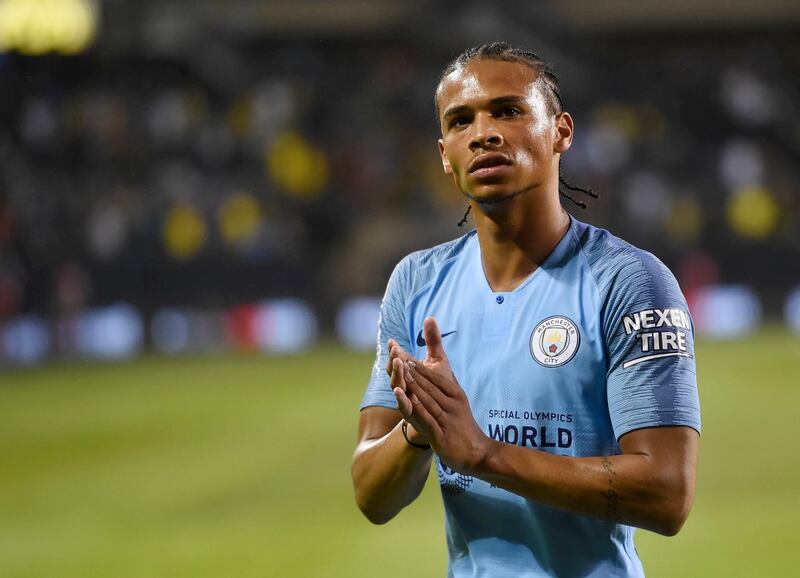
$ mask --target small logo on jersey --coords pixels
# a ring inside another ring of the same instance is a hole
[[[552,316],[539,323],[534,329],[530,338],[530,352],[535,361],[546,367],[559,367],[570,361],[576,353],[580,344],[580,334],[576,325],[569,319],[563,316]]]
[[[421,329],[417,337],[416,342],[419,347],[424,347],[426,346],[426,342],[423,336],[423,332]],[[456,330],[452,331],[441,334],[442,339],[456,332]]]
[[[436,460],[437,472],[442,493],[448,496],[455,496],[463,494],[472,483],[474,479],[470,476],[464,475],[457,472],[437,458]]]

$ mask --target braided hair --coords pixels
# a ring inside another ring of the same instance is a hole
[[[440,74],[437,88],[449,74],[475,60],[487,59],[521,63],[530,67],[536,72],[536,83],[539,83],[546,98],[546,103],[550,114],[557,115],[563,111],[563,103],[560,92],[560,84],[558,78],[550,65],[534,52],[512,46],[505,42],[493,42],[465,50],[448,64]],[[561,165],[559,161],[559,194],[583,209],[587,208],[586,202],[575,198],[571,193],[578,192],[593,198],[600,198],[594,190],[574,185],[561,176]],[[471,208],[469,204],[462,220],[457,223],[459,227],[464,226]],[[437,123],[440,115],[438,103],[434,98]]]

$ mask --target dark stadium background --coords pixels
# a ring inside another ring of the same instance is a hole
[[[670,541],[643,535],[639,543],[655,575],[750,576],[756,568],[780,570],[797,551],[786,511],[797,511],[800,464],[787,440],[799,434],[790,410],[800,402],[800,65],[800,3],[779,0],[494,2],[199,0],[0,0],[0,450],[0,574],[4,576],[81,575],[226,575],[373,576],[396,540],[425,541],[423,568],[442,574],[444,547],[435,488],[391,527],[374,529],[358,517],[346,486],[358,401],[369,371],[380,295],[394,263],[407,253],[457,236],[465,203],[439,165],[432,94],[442,66],[467,46],[499,39],[534,49],[554,65],[576,125],[575,143],[562,162],[568,180],[601,193],[586,211],[564,202],[571,213],[656,254],[675,272],[689,300],[700,338],[698,360],[706,432],[697,507],[682,535]],[[169,466],[184,459],[194,474],[178,494],[167,491],[181,475]],[[737,563],[737,551],[763,536],[772,546]],[[301,553],[309,542],[322,549],[330,562],[316,565]]]

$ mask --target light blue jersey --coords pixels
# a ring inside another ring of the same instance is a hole
[[[644,427],[683,425],[701,430],[693,350],[693,327],[685,301],[672,274],[659,260],[602,230],[572,219],[569,230],[539,269],[511,292],[493,292],[486,281],[475,231],[448,243],[409,255],[394,269],[382,304],[376,364],[361,406],[397,407],[385,370],[388,338],[394,338],[407,351],[422,359],[427,354],[422,331],[424,317],[436,317],[453,371],[467,394],[476,421],[486,434],[497,440],[564,456],[607,456],[621,453],[617,440],[627,432]],[[451,469],[436,459],[436,467],[444,500],[450,577],[632,577],[644,575],[633,541],[633,527],[553,509]]]

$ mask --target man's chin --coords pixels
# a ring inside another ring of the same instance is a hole
[[[509,191],[509,190],[484,191],[476,194],[466,193],[465,194],[470,200],[475,202],[482,206],[493,206],[503,204],[524,193],[526,189]]]

